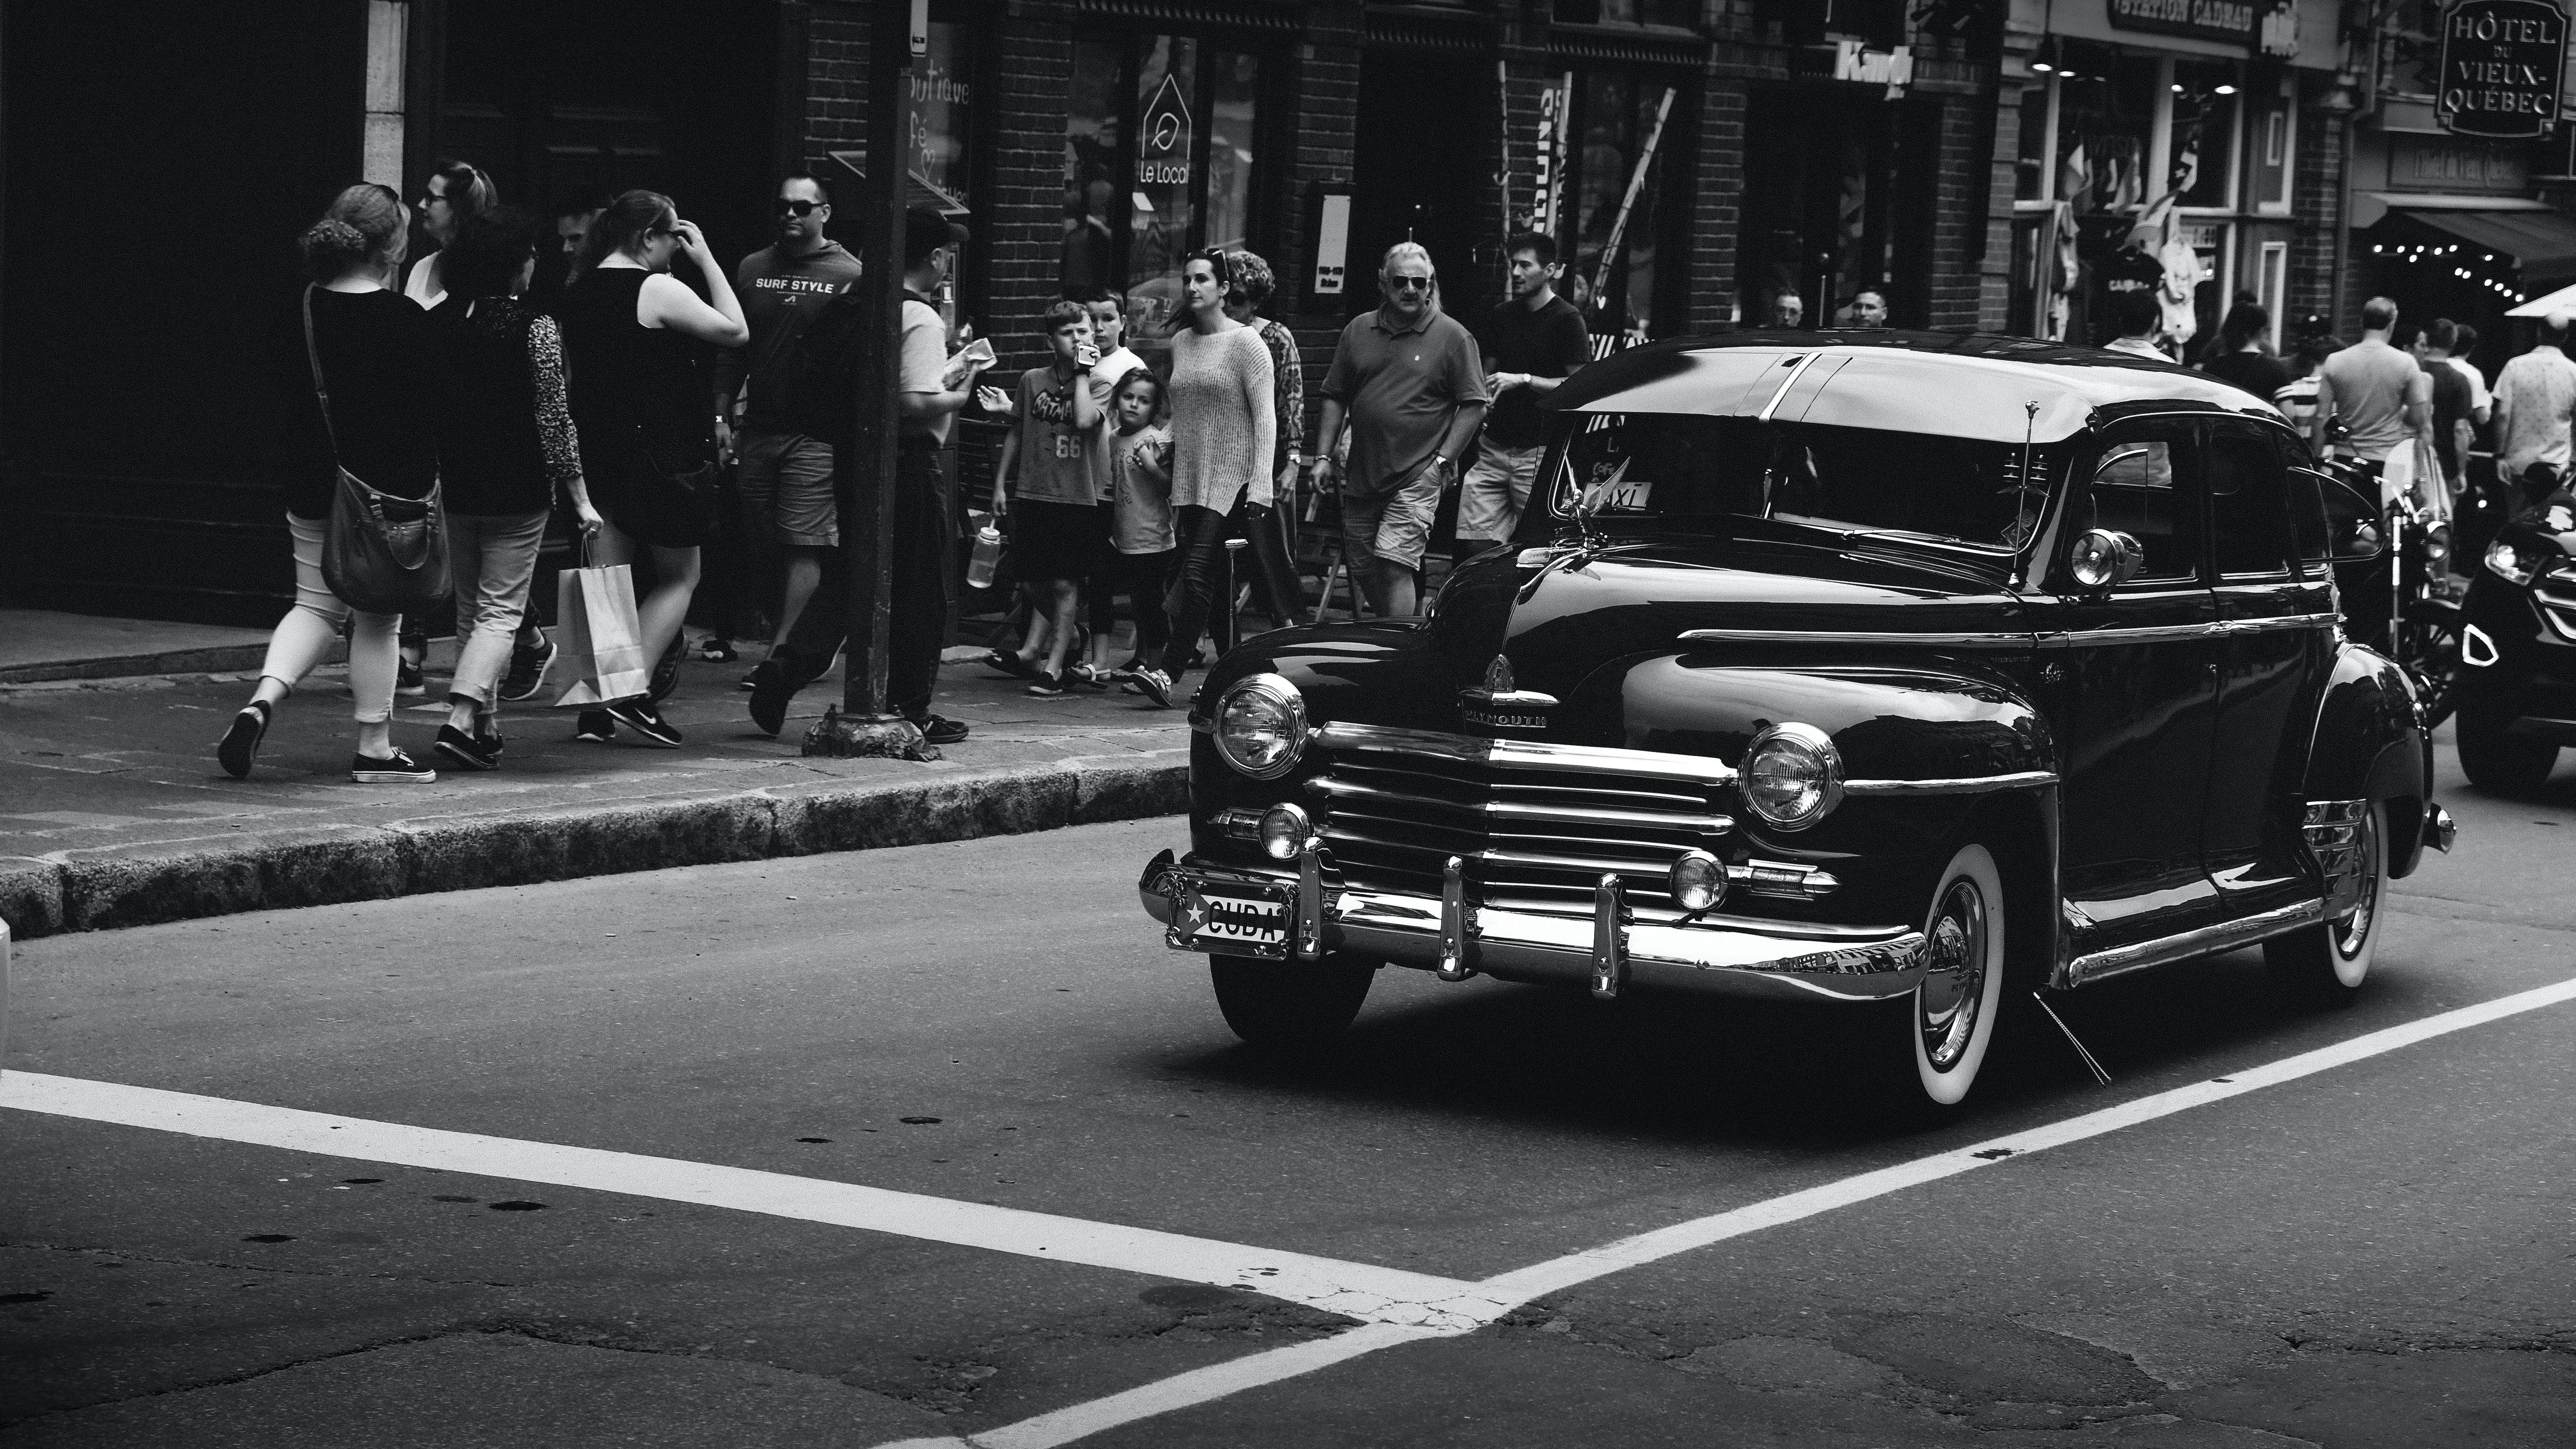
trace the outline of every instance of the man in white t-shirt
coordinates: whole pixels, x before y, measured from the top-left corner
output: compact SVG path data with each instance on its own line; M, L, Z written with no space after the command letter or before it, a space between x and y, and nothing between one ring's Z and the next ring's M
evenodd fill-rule
M891 547L890 614L886 666L888 706L914 723L931 745L961 742L969 733L965 723L930 713L952 593L955 533L939 459L956 413L971 401L986 361L950 357L947 325L933 301L969 234L933 210L914 208L906 222L904 286L896 385L899 421ZM845 641L846 581L834 579L831 569L786 642L754 671L749 713L763 733L777 734L792 695L824 671Z

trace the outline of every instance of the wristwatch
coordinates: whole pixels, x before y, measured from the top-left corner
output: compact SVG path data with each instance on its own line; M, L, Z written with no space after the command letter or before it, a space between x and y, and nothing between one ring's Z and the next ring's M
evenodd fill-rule
M1432 458L1433 465L1444 471L1450 471L1452 467L1451 460L1444 454L1435 452Z

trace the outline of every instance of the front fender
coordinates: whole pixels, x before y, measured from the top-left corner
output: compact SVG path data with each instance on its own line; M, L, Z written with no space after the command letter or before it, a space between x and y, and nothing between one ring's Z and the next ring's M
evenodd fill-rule
M2303 800L2368 798L2388 803L2387 839L2392 876L2410 875L2421 859L2423 817L2430 798L2431 766L2429 737L2421 727L2413 685L2399 665L2368 649L2350 644L2342 647L2320 701L2302 785Z

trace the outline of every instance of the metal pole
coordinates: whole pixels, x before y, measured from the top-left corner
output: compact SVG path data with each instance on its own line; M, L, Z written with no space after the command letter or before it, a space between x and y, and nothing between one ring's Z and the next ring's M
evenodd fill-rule
M845 680L841 706L810 730L803 743L804 754L936 759L939 752L924 743L917 728L889 708L887 678L900 423L897 407L906 199L902 125L917 0L877 0L871 9L866 104L866 163L859 196L861 279L867 306L867 328L881 343L862 352L855 385L853 441L847 456L835 459L842 528L847 631Z

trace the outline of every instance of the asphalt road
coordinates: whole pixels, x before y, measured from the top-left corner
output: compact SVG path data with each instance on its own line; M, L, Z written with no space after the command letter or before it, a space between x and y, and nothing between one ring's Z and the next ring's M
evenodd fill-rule
M874 1445L914 1438L1016 1446L1707 1445L2387 1446L2576 1444L2575 1002L2544 1007L1546 1292L1473 1333L1417 1338L1237 1393L1210 1382L1355 1343L1351 1319L1315 1305L1194 1281L1190 1245L1107 1252L1108 1267L779 1211L337 1156L21 1110L1 1111L0 1445ZM2402 884L2370 990L2342 1012L2277 999L2249 952L2075 995L2066 1015L2116 1080L2097 1088L2060 1040L2020 1036L1967 1119L1927 1131L1893 1124L1850 1084L1851 1018L1633 999L1609 1007L1541 990L1385 972L1347 1045L1324 1060L1272 1065L1233 1043L1192 960L1163 951L1132 892L1142 858L1178 837L1172 821L265 914L34 941L18 948L9 1067L23 1072L880 1188L940 1200L920 1222L964 1221L980 1203L1471 1283L1613 1241L2028 1131L2576 976L2567 874L2576 778L2536 802L2483 799L2449 783L2462 849ZM1171 1410L1079 1434L1100 1399L1132 1391Z

